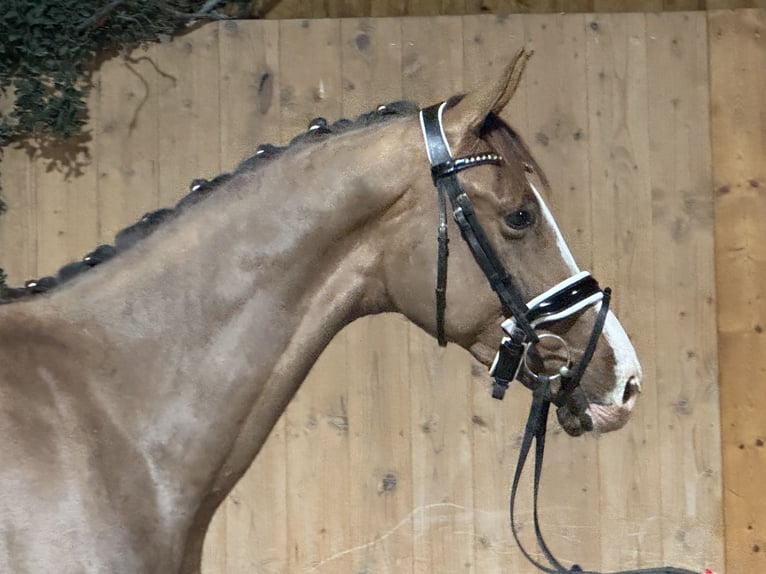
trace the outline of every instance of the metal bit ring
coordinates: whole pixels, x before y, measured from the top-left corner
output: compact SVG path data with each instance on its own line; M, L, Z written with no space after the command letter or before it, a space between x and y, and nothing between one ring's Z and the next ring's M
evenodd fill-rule
M572 358L572 353L570 348L566 341L561 337L552 333L543 333L538 335L538 339L541 340L548 338L557 340L565 350L567 357L566 364L560 368L558 372L548 377L552 381L556 380L567 374L573 365ZM532 345L530 342L526 347L522 356L522 364L527 373L533 377L535 381L539 381L539 374L532 371L527 363L527 355Z

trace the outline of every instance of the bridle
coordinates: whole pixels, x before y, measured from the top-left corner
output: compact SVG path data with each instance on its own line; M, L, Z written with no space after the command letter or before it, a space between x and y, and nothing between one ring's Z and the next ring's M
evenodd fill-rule
M470 199L463 190L457 178L459 171L486 164L500 164L503 160L498 154L487 152L454 159L444 131L443 116L446 102L420 110L420 122L437 196L439 213L436 300L436 316L437 338L440 346L446 346L445 322L448 248L447 213L447 198L462 236L500 301L504 314L511 317L500 324L504 335L490 372L493 379L492 397L502 400L511 382L518 377L523 368L535 382L533 397L511 489L510 504L510 524L513 535L524 556L541 571L552 574L601 574L597 572L583 571L577 564L567 569L555 558L545 542L539 525L537 507L549 408L554 402L560 421L567 411L579 419L582 430L589 431L594 427L588 412L588 399L580 385L581 379L593 355L607 317L611 296L610 288L601 289L597 281L587 272L579 272L526 303L489 241L477 218ZM550 565L546 566L533 558L520 542L514 517L516 495L522 471L533 442L535 446L533 495L534 527L538 545ZM564 338L550 333L537 333L538 328L561 321L600 302L600 307L587 344L579 360L574 364L570 347ZM532 372L527 363L527 356L531 348L544 338L554 338L566 350L567 362L558 372L551 375ZM664 567L616 572L612 574L696 574L690 570ZM557 392L551 393L551 382L558 379L560 383Z
M420 110L420 120L434 184L437 190L439 215L436 309L437 337L440 345L446 345L445 322L448 246L447 223L447 198L451 204L453 216L469 248L499 299L505 315L512 317L500 324L505 334L490 372L494 379L492 396L501 400L511 382L517 378L531 348L543 338L554 337L562 344L571 358L570 347L563 338L550 334L537 334L537 328L558 322L600 302L601 306L588 343L582 357L576 365L570 362L548 379L561 379L560 390L552 400L560 408L572 401L588 403L579 383L591 359L608 313L611 292L608 288L603 290L589 273L581 272L561 282L526 304L514 281L495 252L477 218L471 201L460 185L456 175L461 171L481 165L502 163L502 158L494 153L484 153L453 159L444 131L442 117L446 102ZM583 411L583 423L592 429L592 422ZM531 373L536 382L540 382L546 375Z

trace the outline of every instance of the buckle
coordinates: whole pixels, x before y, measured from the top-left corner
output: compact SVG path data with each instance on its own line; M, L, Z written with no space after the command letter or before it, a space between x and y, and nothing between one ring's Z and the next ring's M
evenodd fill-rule
M505 337L502 341L490 370L490 374L493 378L492 398L502 400L510 384L517 376L522 364L526 351L526 346L523 342L523 338L515 340L513 337Z

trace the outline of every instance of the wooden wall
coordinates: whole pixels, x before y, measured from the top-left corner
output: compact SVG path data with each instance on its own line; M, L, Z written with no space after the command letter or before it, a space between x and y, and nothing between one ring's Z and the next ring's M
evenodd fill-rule
M763 11L743 11L713 14L709 20L711 77L711 120L716 198L716 250L721 401L727 572L735 573L766 572L766 497L763 492L766 469L766 418L764 414L766 407L766 337L763 333L766 325L766 267L764 222L766 218L766 137L766 109L763 96L766 88L766 15Z
M762 0L374 0L252 0L250 13L271 19L389 17L484 14L539 13L579 13L650 12L736 9L743 8L766 7L766 1Z
M756 40L737 40L742 31L739 12L711 16L726 32L710 41L705 13L667 14L482 16L393 19L229 22L207 25L192 34L106 64L98 74L91 104L92 140L83 144L81 173L67 176L12 149L2 163L4 190L11 211L0 220L0 258L13 283L51 270L86 251L150 209L175 202L193 177L209 176L230 168L262 142L283 142L306 128L309 118L351 116L401 96L429 104L478 84L525 44L537 53L507 117L523 133L553 183L551 202L581 264L615 290L615 308L636 343L646 374L645 390L631 425L616 434L573 439L551 428L541 517L551 545L563 561L605 570L667 563L723 571L722 489L713 249L714 228L709 110L721 97L714 90L738 75L726 50L749 48ZM442 349L399 317L365 318L338 335L278 424L260 456L218 513L206 546L206 573L329 573L532 572L513 545L507 522L507 493L529 395L515 388L502 403L489 398L487 373L458 348ZM757 105L755 97L742 102L732 120L746 126ZM736 155L729 172L716 170L717 181L740 182ZM530 505L520 505L524 537L530 539ZM728 116L714 108L713 126L724 134ZM754 452L752 428L743 429L744 453ZM754 241L758 208L745 202L753 221L748 237ZM758 188L750 185L741 192L754 203ZM727 572L756 572L738 567L731 555ZM751 535L763 535L763 522L753 521ZM714 146L717 155L732 153L728 146ZM756 344L752 331L740 335Z

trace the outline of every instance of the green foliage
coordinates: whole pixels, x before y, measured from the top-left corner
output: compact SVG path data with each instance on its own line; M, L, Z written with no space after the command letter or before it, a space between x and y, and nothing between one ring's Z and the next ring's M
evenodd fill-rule
M214 11L221 1L180 0L0 0L0 98L7 104L0 115L0 159L3 146L15 141L38 151L52 140L80 134L87 119L86 101L90 76L98 57L176 34L195 21L224 17ZM0 198L0 213L4 206Z
M188 24L200 3L193 0L134 0L105 2L96 0L3 0L0 8L0 91L15 98L13 109L0 117L0 147L16 137L46 133L59 137L68 137L80 130L86 120L85 103L88 88L87 81L95 56L171 35Z

